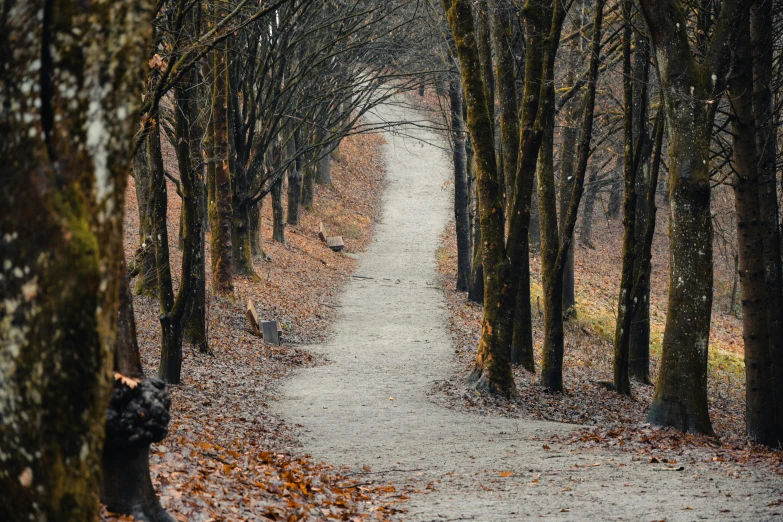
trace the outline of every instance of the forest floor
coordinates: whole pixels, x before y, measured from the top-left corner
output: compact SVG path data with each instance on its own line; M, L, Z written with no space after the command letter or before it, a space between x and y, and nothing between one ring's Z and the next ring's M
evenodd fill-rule
M773 456L764 454L757 463L756 449L744 446L745 458L724 448L653 429L642 424L650 388L635 389L635 400L601 396L593 380L607 380L605 344L596 326L576 321L569 326L566 384L569 393L547 397L529 376L518 374L519 399L502 403L478 396L464 385L464 373L475 353L479 308L464 302L464 297L451 292L449 238L440 236L452 217L448 147L436 133L414 126L388 134L383 148L388 186L383 198L383 219L339 302L339 315L326 342L307 350L328 363L302 369L285 381L273 410L289 423L298 423L297 437L315 459L349 467L369 487L389 484L409 493L403 517L412 520L518 520L541 517L554 520L774 520L783 514L783 484L779 474L769 468ZM401 105L380 107L374 117L384 120L426 120L422 114ZM734 380L713 397L713 410L735 408ZM742 416L714 421L719 433ZM578 422L600 425L598 432L581 431ZM578 375L571 368L594 368Z
M172 398L171 422L167 438L151 447L151 477L163 505L177 520L289 520L312 519L357 520L389 518L400 495L393 486L360 484L365 481L344 474L341 468L313 461L298 446L288 427L270 411L269 405L275 398L275 384L295 368L313 366L318 360L302 346L322 341L336 314L337 297L357 266L351 256L369 246L385 183L380 152L381 136L352 136L342 142L340 160L333 162L333 188L317 187L314 210L303 212L301 226L286 226L286 245L271 241L271 204L263 206L263 247L269 259L255 258L254 267L260 282L237 276L233 300L214 297L209 290L211 271L207 265L209 343L214 355L201 354L191 346L184 346L183 384L169 388ZM134 302L140 348L146 375L156 375L160 355L159 307L157 300L137 295ZM279 320L283 330L283 346L274 346L253 335L244 313L248 298L254 302L260 318ZM181 202L170 182L168 192L172 272L177 281L181 272L181 252L176 246ZM138 243L138 212L133 181L127 191L125 234L126 256L131 258ZM333 253L317 238L321 220L330 233L343 235L347 253ZM165 148L167 168L176 173L173 150ZM115 520L105 510L103 520Z

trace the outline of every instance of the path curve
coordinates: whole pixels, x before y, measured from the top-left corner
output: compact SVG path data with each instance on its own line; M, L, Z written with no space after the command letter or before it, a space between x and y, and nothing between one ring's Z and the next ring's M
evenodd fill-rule
M411 477L424 484L434 481L435 491L414 496L407 505L406 520L523 520L542 517L549 520L748 520L773 520L783 507L767 507L780 498L781 479L762 472L739 480L726 477L727 468L688 462L683 472L657 472L645 461L633 461L629 453L549 451L529 438L574 430L573 426L557 423L487 417L445 409L431 402L427 395L435 381L452 375L453 354L445 299L436 279L436 258L441 233L452 215L451 191L443 188L450 175L450 162L438 135L422 128L408 127L398 134L387 133L384 148L388 186L383 198L383 216L368 251L360 256L359 268L345 289L339 315L328 343L311 349L326 356L329 363L299 373L284 383L275 409L288 423L302 425L299 434L305 450L321 461L358 468L370 465L376 479L403 484ZM421 121L424 117L412 109L384 104L372 117L389 121ZM514 473L512 477L500 477L503 471Z

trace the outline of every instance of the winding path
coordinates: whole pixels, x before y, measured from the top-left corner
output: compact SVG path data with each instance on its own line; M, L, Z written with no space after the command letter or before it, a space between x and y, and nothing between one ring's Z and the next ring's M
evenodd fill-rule
M523 520L542 517L548 520L683 520L773 520L783 507L767 506L780 498L783 482L777 477L757 472L739 479L728 478L726 465L684 462L685 472L660 472L645 461L633 461L630 453L602 451L572 453L569 447L547 451L530 437L569 432L574 426L554 423L486 417L444 409L427 399L434 381L451 376L453 357L445 299L436 279L436 255L441 234L452 214L450 191L443 188L450 175L449 156L433 144L442 143L436 133L411 126L402 133L387 133L385 151L388 187L384 196L383 218L368 251L360 257L360 265L342 298L341 312L328 343L312 350L325 355L331 363L303 371L286 382L274 408L288 423L301 425L300 437L305 449L318 459L357 468L370 465L375 479L405 484L411 477L425 485L433 480L435 489L411 498L405 518L412 520ZM387 105L379 108L373 118L413 121L423 118L411 109Z

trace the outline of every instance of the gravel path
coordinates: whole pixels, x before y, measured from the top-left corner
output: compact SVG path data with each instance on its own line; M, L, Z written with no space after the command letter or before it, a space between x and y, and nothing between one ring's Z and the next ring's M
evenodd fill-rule
M388 187L384 197L383 217L369 251L360 256L360 267L343 294L341 311L329 342L312 350L325 356L330 363L303 371L286 382L274 407L288 423L300 425L300 441L315 458L357 469L370 465L373 473L366 477L398 484L418 483L424 491L406 503L406 520L524 520L543 517L548 520L690 521L695 520L780 520L783 506L767 506L779 500L783 486L779 477L746 471L741 479L729 478L730 465L704 463L683 457L684 471L662 471L662 466L634 459L628 452L592 451L574 453L570 447L543 448L542 442L530 439L570 431L575 427L556 423L487 417L450 410L434 404L428 397L434 382L452 376L453 353L443 295L436 278L436 258L441 233L452 215L449 187L450 161L440 138L428 130L411 127L398 134L387 133L385 151ZM407 108L382 106L373 117L388 120L420 120L422 116Z

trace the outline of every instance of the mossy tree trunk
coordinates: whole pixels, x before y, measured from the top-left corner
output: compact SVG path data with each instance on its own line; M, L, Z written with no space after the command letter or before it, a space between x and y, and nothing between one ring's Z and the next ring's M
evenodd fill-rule
M141 247L143 254L137 267L139 274L135 289L137 294L152 297L157 297L157 276L153 243L153 232L150 203L150 174L146 147L142 146L135 153L133 163L133 170L139 218L139 231Z
M552 7L548 10L551 14L543 19L552 21L541 45L542 62L541 69L541 85L536 116L532 130L533 135L539 135L540 145L536 167L538 209L541 237L541 268L544 309L544 351L542 363L542 383L551 391L562 391L563 328L562 307L562 277L556 273L557 258L560 247L558 228L556 193L554 178L553 156L554 108L555 95L554 90L554 64L565 14L565 6L554 1Z
M233 218L231 177L229 172L228 115L228 87L229 80L228 57L225 40L217 45L211 56L212 64L211 76L213 80L212 105L212 118L211 127L213 132L210 142L213 152L212 165L207 174L213 177L207 181L211 186L212 195L209 199L208 206L210 225L210 245L213 280L212 285L213 292L222 295L231 294L233 290L233 247L232 240Z
M663 102L665 112L669 158L670 210L670 278L667 313L659 375L648 421L654 425L671 426L681 431L712 434L707 397L707 363L713 289L712 221L710 211L710 189L709 170L711 133L717 104L713 101L724 88L737 27L750 3L745 0L727 0L722 4L703 63L697 62L689 41L683 8L679 0L653 0L640 3L660 71Z
M580 96L574 96L564 108L564 120L562 124L562 134L559 189L559 231L561 238L564 233L563 227L573 187L576 164L579 118L581 114ZM576 314L575 285L574 275L575 249L570 248L563 276L563 310L564 318L568 319ZM575 56L578 51L576 45L569 45L567 65L569 70L566 76L565 86L571 88L574 82L574 74L573 70L578 61Z
M4 65L0 74L0 96L6 104L0 115L0 233L3 262L0 293L3 297L0 345L0 520L84 521L98 519L106 408L112 387L113 351L117 336L122 250L124 197L140 107L146 55L149 48L151 8L147 1L120 0L109 3L64 3L19 1L6 5L0 22L0 45Z
M525 53L523 98L519 111L521 115L518 135L516 171L514 177L513 198L509 207L508 247L515 297L513 332L510 350L512 363L520 365L531 372L535 371L530 293L530 231L535 175L542 134L534 132L541 92L541 81L543 70L543 48L547 33L547 23L551 22L552 10L538 5L528 4L524 12L525 29L527 34L527 48Z
M264 256L262 237L262 218L263 198L256 203L252 205L249 211L249 217L250 239L252 255L254 256Z
M179 144L187 153L178 155L182 174L180 178L183 196L182 212L184 216L183 238L182 275L180 286L175 298L173 287L170 261L167 219L167 187L162 156L160 130L156 112L150 116L156 121L151 127L147 140L150 163L155 249L158 283L158 292L160 307L160 321L162 332L161 354L158 376L165 382L171 384L179 384L181 379L182 348L184 316L191 298L194 285L192 275L194 251L194 233L198 230L197 215L199 202L195 199L193 183L194 170L190 166L189 143ZM178 113L176 123L178 127L186 124Z
M504 223L503 181L498 177L493 136L492 122L488 106L488 99L482 77L474 27L471 2L467 0L444 0L443 4L459 58L468 113L467 121L476 157L476 168L482 240L484 244L483 255L485 296L482 333L475 367L470 379L478 389L508 396L516 391L509 359L509 346L511 335L511 317L510 312L513 308L513 297L507 282L510 267L506 256Z

